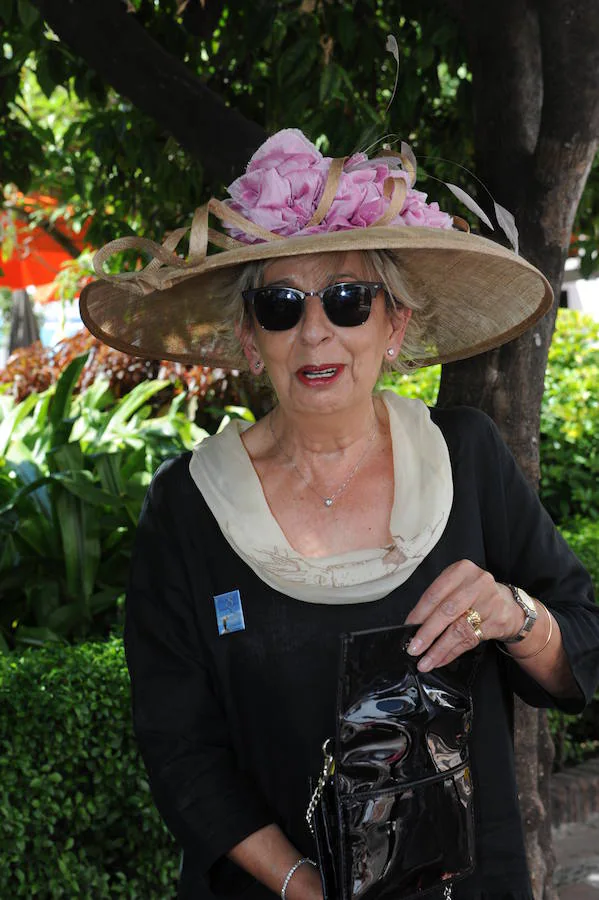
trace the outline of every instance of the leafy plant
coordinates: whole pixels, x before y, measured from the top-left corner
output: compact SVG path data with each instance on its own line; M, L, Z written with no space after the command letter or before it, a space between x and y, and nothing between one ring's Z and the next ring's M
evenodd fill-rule
M78 396L73 392L86 359L85 355L73 360L53 387L16 405L9 397L0 397L0 526L4 544L0 556L0 646L5 650L14 642L38 644L48 640L75 639L107 632L126 581L133 536L145 492L154 471L164 459L193 446L206 435L180 411L185 398L181 393L160 416L150 416L150 402L168 383L159 380L141 383L115 404L106 381L100 379Z
M599 602L599 521L594 519L586 519L581 516L564 523L560 528L562 535L588 571L593 581L598 602Z
M577 516L599 519L599 395L597 391L599 380L599 322L572 310L560 310L556 330L550 350L542 408L540 444L541 456L541 475L540 496L555 521L562 522Z
M98 340L85 329L62 341L53 348L43 347L39 342L29 347L16 350L0 373L0 387L5 384L5 391L16 400L24 400L32 392L40 393L55 383L69 363L84 353L89 354L75 387L75 393L84 390L100 379L107 380L115 400L125 395L137 385L149 380L161 379L167 383L163 391L151 398L152 409L158 409L183 392L186 396L185 404L189 415L198 424L210 429L214 424L210 409L227 405L240 405L265 411L269 406L269 397L255 380L242 373L224 371L203 366L190 366L168 361L159 361L136 358L112 349Z
M441 366L437 365L415 370L408 373L387 372L383 374L379 380L378 387L383 390L391 390L403 396L422 400L427 405L434 406L437 398L441 373Z
M599 753L599 694L597 694L581 715L568 715L555 710L548 710L548 722L555 749L554 770L560 771L569 765L576 765L587 759L596 757Z
M7 899L42 897L52 900L78 898L144 900L167 900L176 896L178 853L155 808L131 728L129 685L121 641L112 638L108 643L87 644L69 648L49 647L22 656L0 656L0 841L3 863L0 869L0 896Z

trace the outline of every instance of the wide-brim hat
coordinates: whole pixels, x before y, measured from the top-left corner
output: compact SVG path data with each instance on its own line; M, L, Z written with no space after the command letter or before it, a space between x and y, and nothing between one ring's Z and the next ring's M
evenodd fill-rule
M405 148L391 160L389 154L371 161L361 154L348 160L323 158L301 133L291 130L274 135L253 157L246 173L229 188L233 200L211 200L195 213L189 234L189 253L186 260L176 255L175 248L188 229L173 231L162 245L136 236L117 239L98 251L94 264L100 278L83 289L80 302L82 320L93 335L114 348L135 356L239 369L239 357L233 357L222 337L226 322L214 298L224 273L247 264L308 254L374 250L394 250L407 292L430 310L421 353L409 362L415 367L450 362L476 355L518 337L551 308L553 290L541 272L514 252L488 239L451 227L464 222L440 212L437 205L424 203L425 195L413 190L415 168ZM109 275L102 268L108 256L131 247L154 257L142 270ZM281 135L291 135L296 142L291 153L283 153L288 141L275 143ZM223 223L228 233L208 227L210 214ZM418 329L417 312L408 323L406 342L411 328ZM295 204L292 191L296 190L301 199ZM306 144L312 154L306 162Z

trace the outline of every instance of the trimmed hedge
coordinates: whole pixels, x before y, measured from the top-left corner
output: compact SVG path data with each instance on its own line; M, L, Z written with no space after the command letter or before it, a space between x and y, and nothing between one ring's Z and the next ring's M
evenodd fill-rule
M178 851L155 810L130 724L130 695L122 645L115 637L108 642L66 648L54 646L28 651L22 656L0 656L0 844L3 864L0 868L0 898L92 898L96 900L167 900L176 896Z

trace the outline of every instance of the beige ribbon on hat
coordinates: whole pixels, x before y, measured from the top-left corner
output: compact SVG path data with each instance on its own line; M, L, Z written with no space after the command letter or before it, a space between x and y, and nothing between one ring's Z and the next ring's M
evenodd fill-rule
M246 232L268 241L285 239L252 222L217 199L212 197L207 203L196 209L191 226L177 229L170 233L162 244L147 238L132 236L118 238L102 247L94 256L93 265L95 273L104 280L121 282L124 288L141 296L149 290L160 290L167 286L169 281L185 270L200 268L206 259L209 243L226 250L233 250L247 245L208 226L210 213L221 221L238 226ZM106 260L116 253L130 249L146 252L152 256L151 260L142 270L112 274L105 273L103 267ZM185 260L174 252L180 241L189 232L189 256Z
M222 223L235 226L244 232L267 242L286 240L286 237L262 228L217 198L212 198L196 210L190 228L184 227L171 231L162 244L145 237L127 236L113 240L98 250L93 259L94 272L104 281L118 281L126 291L142 296L150 291L163 289L180 279L185 271L193 273L201 271L207 257L209 243L228 251L248 246L243 242L209 227L209 218L211 214ZM347 156L332 159L321 198L311 218L297 235L321 223L328 213L336 196ZM367 228L388 225L399 215L406 199L408 187L403 177L388 176L383 183L383 195L389 202L384 214ZM152 258L146 266L138 270L111 274L104 272L104 264L113 255L131 249L149 254ZM380 158L393 157L399 159L413 186L416 178L415 158L405 153L384 150L370 162ZM185 259L175 253L177 245L189 231L189 256ZM469 230L467 223L455 216L454 221L460 230Z

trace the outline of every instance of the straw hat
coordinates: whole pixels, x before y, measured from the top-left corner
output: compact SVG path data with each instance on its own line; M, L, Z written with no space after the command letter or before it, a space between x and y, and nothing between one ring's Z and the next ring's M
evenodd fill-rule
M334 159L323 157L301 132L291 128L273 135L253 156L245 173L229 187L230 200L212 199L195 213L190 229L177 229L161 245L144 238L126 237L113 241L97 252L93 265L100 278L83 289L80 302L82 320L97 338L117 349L136 356L198 364L239 368L239 363L228 358L220 342L223 321L214 300L216 284L226 270L252 262L315 253L387 249L397 251L402 276L412 296L429 301L433 308L426 346L412 365L423 366L470 357L518 337L549 309L552 302L551 286L538 270L515 253L494 242L466 232L467 224L440 211L437 203L426 203L426 195L414 189L416 170L414 155L404 143L400 155L386 152L370 161L364 154ZM151 255L151 262L138 271L106 276L102 266L110 255L131 248ZM186 260L175 254L176 245L189 230L189 253ZM226 232L208 227L210 214L220 221Z

